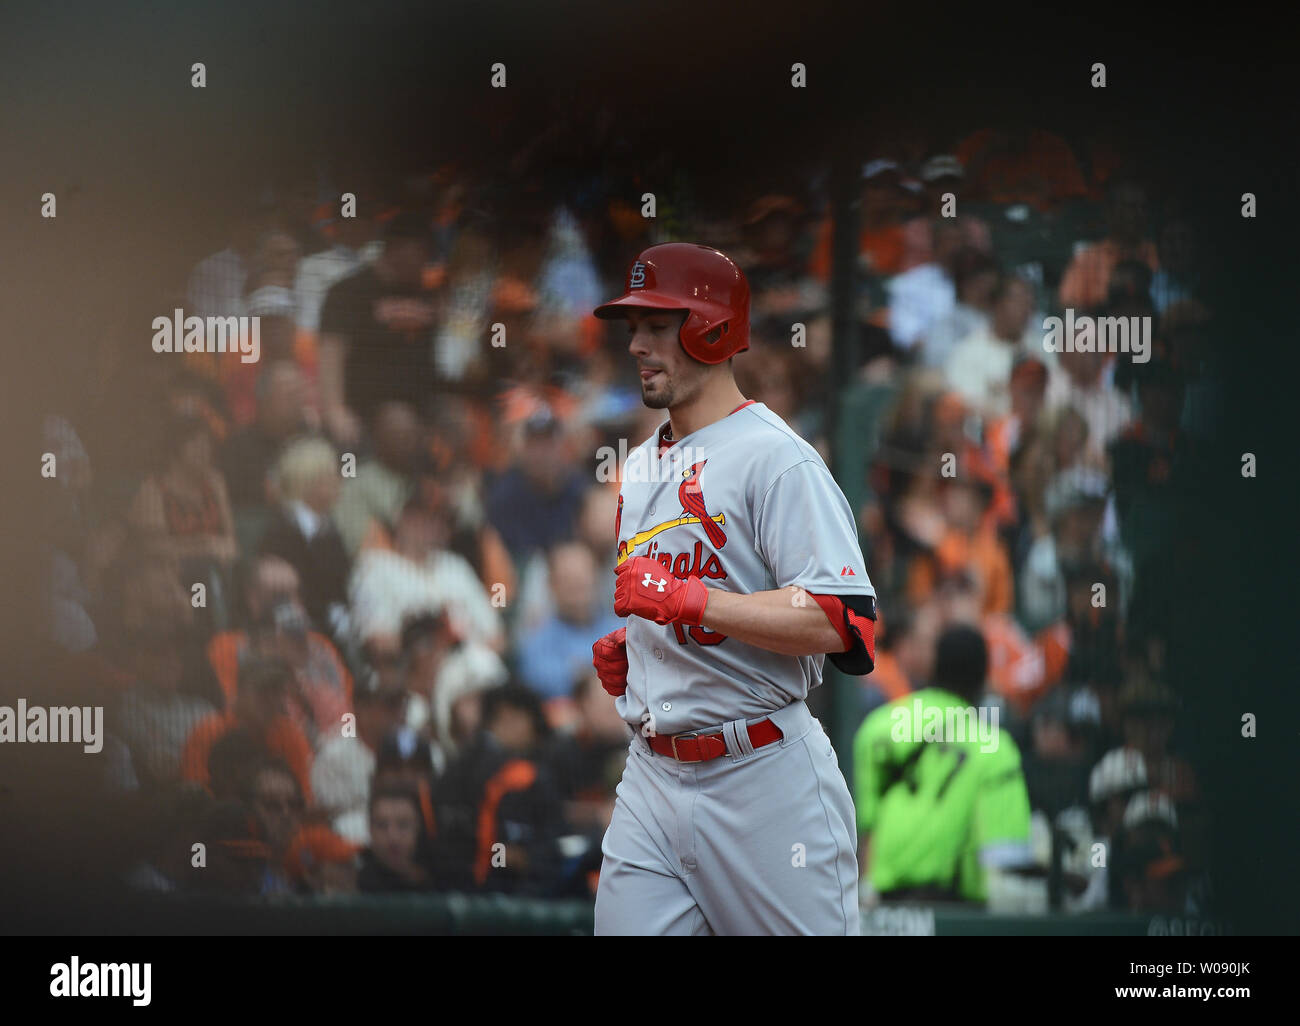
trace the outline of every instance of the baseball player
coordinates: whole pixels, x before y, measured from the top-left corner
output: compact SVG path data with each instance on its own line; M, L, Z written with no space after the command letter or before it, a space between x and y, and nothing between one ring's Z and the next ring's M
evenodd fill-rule
M593 664L633 737L606 837L594 919L597 935L859 934L855 810L832 746L803 700L820 683L825 655L849 675L873 669L875 602L849 504L816 451L770 410L739 393L730 358L748 348L749 285L734 261L709 246L671 243L645 249L630 267L625 294L594 311L601 319L625 318L646 406L668 410L668 420L626 459L616 522L617 558L615 612L628 623L593 646Z

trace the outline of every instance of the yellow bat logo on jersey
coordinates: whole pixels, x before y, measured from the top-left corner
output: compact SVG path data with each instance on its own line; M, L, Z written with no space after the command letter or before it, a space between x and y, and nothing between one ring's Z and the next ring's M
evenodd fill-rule
M629 540L620 543L617 555L616 565L620 565L634 554L636 549L648 542L664 531L675 527L701 523L701 519L697 516L683 516L660 524L635 534ZM720 513L709 517L713 522L719 525L726 525L725 514Z

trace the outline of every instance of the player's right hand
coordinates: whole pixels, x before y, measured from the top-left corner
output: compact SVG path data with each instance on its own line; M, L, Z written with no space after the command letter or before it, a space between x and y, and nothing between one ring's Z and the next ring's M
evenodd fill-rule
M692 626L700 625L709 596L709 589L699 577L677 578L656 560L645 557L634 557L617 566L614 602L615 616L637 615L661 625L679 623Z
M627 684L628 662L626 648L626 628L620 628L597 640L593 646L593 663L602 686L611 695L615 697L622 695L626 690Z

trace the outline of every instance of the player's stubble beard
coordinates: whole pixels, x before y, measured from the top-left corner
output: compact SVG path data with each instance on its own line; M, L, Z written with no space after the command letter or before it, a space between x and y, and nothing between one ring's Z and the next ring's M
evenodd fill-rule
M676 368L662 367L660 377L649 382L642 382L643 405L651 409L671 409L689 403L699 396L706 383L708 367L702 364L694 367L693 362ZM662 380L662 384L655 385L656 380Z

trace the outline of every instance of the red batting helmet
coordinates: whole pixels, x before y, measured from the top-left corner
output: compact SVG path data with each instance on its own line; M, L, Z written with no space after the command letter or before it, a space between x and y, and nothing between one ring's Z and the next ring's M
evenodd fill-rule
M669 243L653 246L643 251L629 267L625 294L597 308L594 312L597 317L608 319L622 318L630 307L688 311L678 337L689 356L707 364L717 364L748 348L750 291L746 276L729 257L714 248L690 243Z

